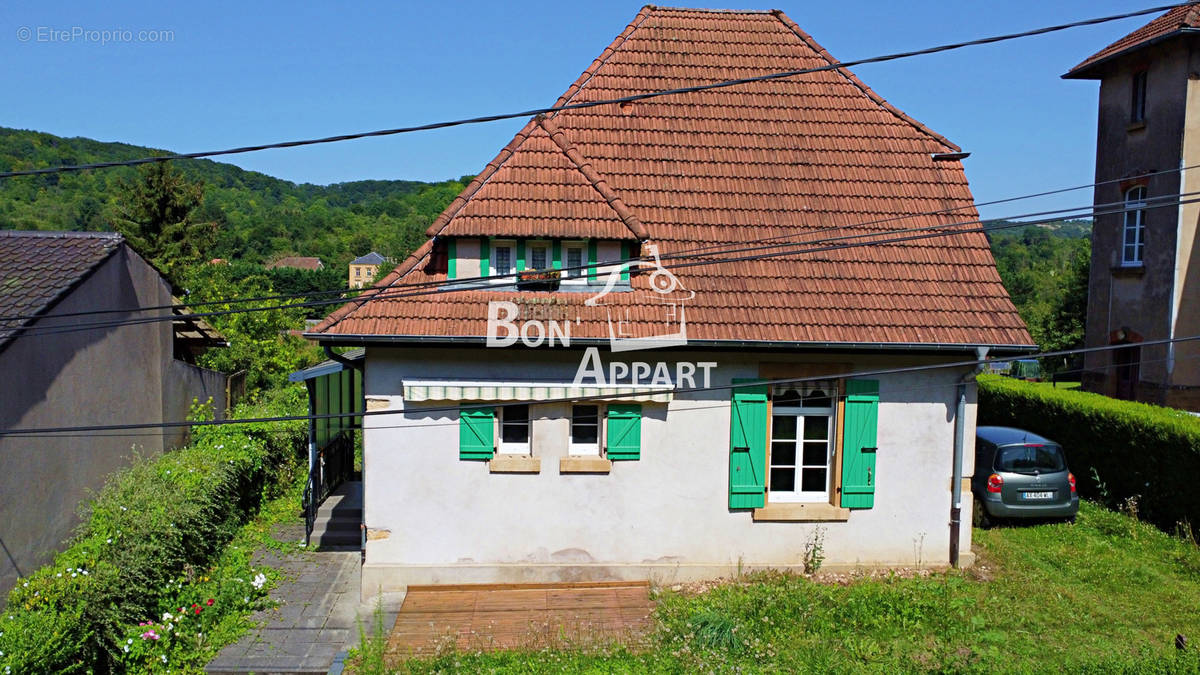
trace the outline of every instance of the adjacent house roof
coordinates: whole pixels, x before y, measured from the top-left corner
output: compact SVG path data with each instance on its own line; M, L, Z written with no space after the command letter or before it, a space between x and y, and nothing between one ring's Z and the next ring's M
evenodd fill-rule
M267 269L274 269L284 267L308 270L317 270L323 268L323 264L318 257L287 256L279 259L267 265Z
M978 218L956 146L883 100L848 70L836 69L787 79L565 111L531 120L428 230L436 238L479 235L641 240L658 245L661 254L687 253L687 263L714 263L673 269L683 287L696 293L686 308L689 343L780 343L914 345L1032 345L1032 340L1001 283L985 237L978 231L912 239L910 229L943 226ZM838 63L782 12L688 10L647 6L560 97L558 104L576 103ZM486 333L487 301L545 298L547 294L509 290L451 290L372 300L370 292L328 316L313 332L330 342L478 339ZM572 337L607 338L609 315L644 326L663 321L661 307L647 300L649 274L632 275L633 291L609 294L605 307L584 306L587 293L556 292L556 309L572 320ZM444 248L430 240L376 287L445 281ZM823 241L822 246L761 248L768 241ZM883 237L897 241L845 247Z
M378 265L383 263L387 260L382 255L373 251L355 259L350 264L359 265Z
M1099 77L1098 67L1118 57L1147 46L1180 35L1200 29L1200 2L1173 8L1164 14L1106 47L1070 70L1062 77L1070 79L1093 79Z
M18 329L32 322L34 317L47 311L120 248L124 241L120 234L104 232L57 232L0 230L0 349L7 344Z

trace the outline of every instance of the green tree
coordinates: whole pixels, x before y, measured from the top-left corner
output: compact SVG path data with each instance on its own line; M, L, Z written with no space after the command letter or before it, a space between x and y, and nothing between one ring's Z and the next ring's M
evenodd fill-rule
M182 268L202 261L216 239L217 227L215 222L194 218L193 214L204 198L204 183L190 181L167 162L156 162L140 167L137 180L123 184L123 193L119 198L119 213L115 225L139 252L166 274L168 278L177 281Z
M251 394L284 385L289 373L321 361L321 352L317 347L290 332L304 327L304 310L297 308L276 308L211 317L207 321L227 339L229 347L209 350L199 358L199 365L228 373L247 370L247 393ZM247 265L206 265L193 266L186 275L187 303L216 302L231 298L269 296L275 293L267 273L246 273L248 269L262 269ZM257 306L249 303L207 305L204 311L218 311L235 308L242 309ZM257 303L258 307L273 307L290 301L269 300Z

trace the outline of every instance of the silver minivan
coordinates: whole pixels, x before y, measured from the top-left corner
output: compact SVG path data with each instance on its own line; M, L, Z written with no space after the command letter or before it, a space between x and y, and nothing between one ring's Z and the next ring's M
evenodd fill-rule
M1028 431L1009 427L981 426L976 430L976 459L972 487L975 503L974 512L975 523L983 527L998 519L1019 518L1057 518L1074 519L1079 507L1075 477L1068 469L1065 453L1058 443Z

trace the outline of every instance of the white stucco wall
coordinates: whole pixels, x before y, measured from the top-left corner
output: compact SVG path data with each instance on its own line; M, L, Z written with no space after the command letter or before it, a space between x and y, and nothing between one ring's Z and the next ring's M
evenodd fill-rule
M567 453L569 404L532 405L534 455L541 458L540 474L492 474L486 462L458 460L458 414L442 402L405 404L401 395L404 378L537 379L571 380L582 353L575 351L484 350L425 350L368 349L365 393L370 407L404 412L365 418L364 515L370 536L363 573L364 596L413 584L649 578L661 582L719 576L760 567L800 568L806 543L821 528L827 567L948 565L955 383L965 371L961 368L879 376L880 397L875 507L853 511L846 522L754 522L750 512L728 509L729 390L680 394L669 404L644 403L640 461L615 462L608 475L558 474L558 459ZM759 376L759 361L817 363L822 357L753 356L725 353L685 354L680 359L717 362L712 384ZM927 357L842 356L825 360L852 364L855 371L937 362ZM973 470L974 396L969 402L964 476ZM962 551L970 558L970 492L964 493ZM640 352L628 360L673 361L670 354Z

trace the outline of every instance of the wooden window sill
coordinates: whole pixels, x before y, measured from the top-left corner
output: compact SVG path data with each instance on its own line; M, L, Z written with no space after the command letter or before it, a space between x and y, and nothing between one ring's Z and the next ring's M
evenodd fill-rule
M792 521L797 522L848 521L851 510L837 507L827 503L774 503L761 508L753 509L753 521Z
M489 469L491 473L540 473L540 458L524 455L509 455L497 454L489 462Z
M610 460L596 456L565 456L560 458L559 465L559 473L580 473L607 474L611 472L612 463Z

